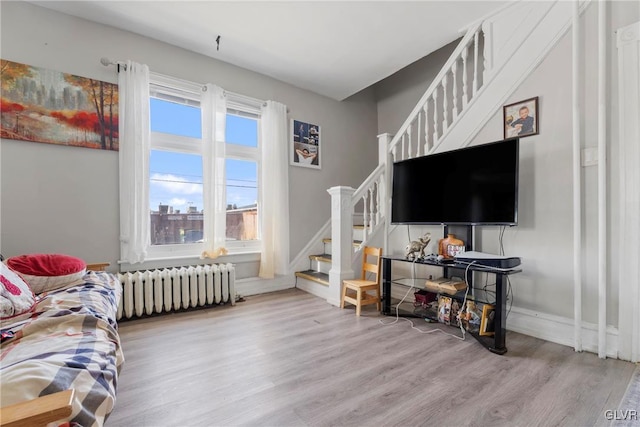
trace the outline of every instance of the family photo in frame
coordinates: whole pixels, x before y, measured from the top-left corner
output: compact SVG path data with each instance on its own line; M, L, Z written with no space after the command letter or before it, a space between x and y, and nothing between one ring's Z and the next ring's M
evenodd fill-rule
M320 169L321 165L320 160L320 126L310 123L300 121L293 119L291 129L291 156L290 161L291 165Z
M521 137L535 135L539 134L539 120L538 97L534 97L526 100L503 106L504 139L516 137Z

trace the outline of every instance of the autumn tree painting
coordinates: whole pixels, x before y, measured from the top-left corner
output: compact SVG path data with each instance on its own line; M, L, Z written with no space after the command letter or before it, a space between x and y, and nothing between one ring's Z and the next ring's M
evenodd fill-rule
M97 80L30 66L5 60L0 60L0 71L2 95L0 99L1 138L112 150L118 150L118 90L117 85Z

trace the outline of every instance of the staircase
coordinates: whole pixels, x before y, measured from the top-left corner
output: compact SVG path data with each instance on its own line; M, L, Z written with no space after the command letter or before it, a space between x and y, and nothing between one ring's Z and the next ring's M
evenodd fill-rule
M387 189L391 188L392 167L394 162L467 146L483 127L505 104L509 97L544 58L566 32L572 23L573 3L561 0L545 2L513 2L493 15L471 25L465 35L395 136L384 134L379 136L379 164L358 189L347 187L334 187L328 190L332 197L332 215L330 223L331 237L320 255L309 255L309 270L296 272L298 287L323 298L333 305L339 305L342 279L353 278L359 262L360 249L363 245L380 246L388 253L390 198ZM359 235L353 228L355 212L361 212L363 226ZM583 11L591 0L581 0L580 7Z
M321 239L323 248L322 253L316 254L308 255L309 263L309 269L303 271L299 271L295 273L297 287L310 291L316 287L309 282L323 286L328 290L329 284L329 275L332 265L332 239L328 237ZM353 233L353 249L355 253L360 250L364 236L364 225L359 224L352 227Z

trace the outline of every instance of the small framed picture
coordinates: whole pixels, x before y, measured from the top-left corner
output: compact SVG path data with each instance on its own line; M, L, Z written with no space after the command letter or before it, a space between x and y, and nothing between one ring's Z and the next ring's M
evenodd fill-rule
M484 336L494 336L494 331L495 307L489 304L483 305L482 314L479 335Z
M515 137L521 137L535 135L539 134L539 120L538 97L534 97L526 100L503 106L503 113L504 139Z
M290 165L319 169L321 168L321 154L320 150L321 144L321 133L319 125L292 119L291 140L291 148Z
M441 294L438 298L438 321L445 324L449 325L451 322L451 310L452 298Z
M483 309L482 304L467 298L465 306L461 307L461 311L459 312L459 316L460 322L464 328L468 331L472 333L479 333L481 325L481 321Z

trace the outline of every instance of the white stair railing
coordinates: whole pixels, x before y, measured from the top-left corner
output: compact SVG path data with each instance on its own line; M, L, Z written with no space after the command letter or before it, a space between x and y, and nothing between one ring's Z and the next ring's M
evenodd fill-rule
M364 227L363 234L363 246L371 234L381 225L385 215L380 202L385 199L383 197L385 184L384 179L385 164L380 164L373 172L359 187L353 194L352 203L352 208L354 213L361 205L363 214L363 223Z
M483 80L479 73L485 70L483 59L480 55L483 38L482 22L470 28L394 138L389 142L385 142L379 165L355 191L352 198L353 214L357 210L361 210L363 217L363 247L369 238L385 221L386 215L384 204L388 179L386 175L387 155L391 156L389 161L394 162L429 154L433 151L449 127L453 126L481 88ZM469 57L473 62L473 67L469 66Z
M402 126L389 145L389 152L394 162L429 154L435 149L446 134L448 129L453 126L482 87L483 81L483 75L486 71L487 64L484 57L485 36L481 22L471 27L456 48Z

